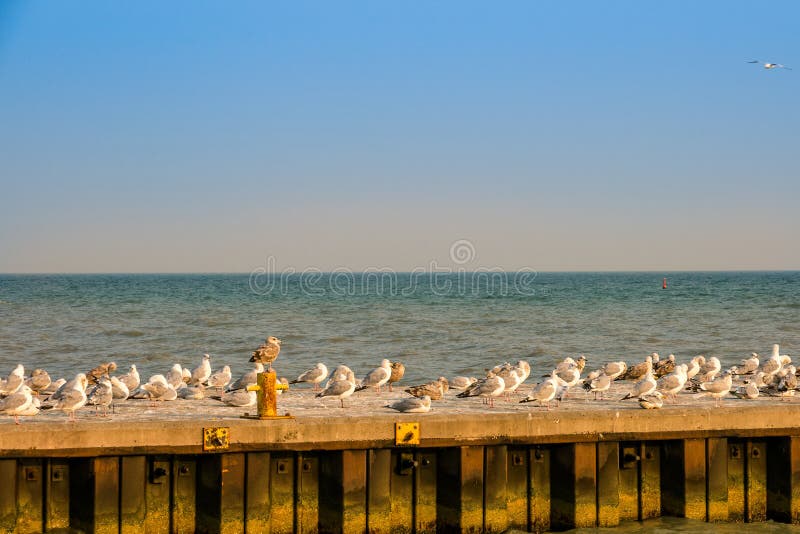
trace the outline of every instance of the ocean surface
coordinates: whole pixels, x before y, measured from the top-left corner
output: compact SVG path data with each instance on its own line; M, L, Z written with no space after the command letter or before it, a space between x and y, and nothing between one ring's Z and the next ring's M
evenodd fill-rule
M800 272L683 273L508 273L392 274L309 273L286 276L261 274L143 275L0 275L0 374L5 375L19 362L29 370L40 366L55 375L71 375L112 359L122 368L136 362L143 376L165 371L175 362L194 368L204 352L211 354L214 369L228 363L235 373L250 369L249 354L268 334L281 338L284 346L275 367L280 375L292 377L321 360L330 367L345 362L361 376L387 357L407 364L406 382L463 374L477 374L498 363L527 359L537 373L546 373L561 357L586 354L589 368L612 359L639 361L652 351L686 360L698 354L719 357L724 364L734 364L754 351L769 354L772 343L781 343L782 352L796 357L800 344ZM667 277L668 289L662 289L662 278Z

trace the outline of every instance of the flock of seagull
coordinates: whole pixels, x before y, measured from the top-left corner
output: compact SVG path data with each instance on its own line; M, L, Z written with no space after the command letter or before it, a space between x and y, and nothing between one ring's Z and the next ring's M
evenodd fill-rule
M257 382L257 375L270 368L280 352L280 340L270 336L252 355L253 369L234 380L230 367L225 365L214 372L208 353L192 370L175 363L165 374L155 374L143 383L134 363L125 374L112 375L118 368L114 362L104 363L85 373L78 373L74 378L53 380L44 369L36 369L27 377L21 363L0 384L0 413L13 417L18 425L20 416L32 416L49 409L67 412L69 421L75 421L75 412L86 406L95 406L96 414L106 416L116 401L128 399L150 399L152 407L158 402L212 398L231 406L245 407L256 405L256 392L246 388ZM549 410L578 386L601 401L615 381L626 380L633 382L622 400L635 399L643 409L657 409L687 390L714 398L718 407L728 394L748 400L764 395L786 398L794 395L798 388L797 370L788 355L782 355L777 343L768 358L762 359L755 352L736 366L723 370L718 358L697 356L685 363L678 363L672 353L664 359L654 352L641 362L628 366L624 361L611 361L584 375L587 359L582 355L575 359L566 357L521 399L521 403L535 402ZM401 412L424 413L431 410L432 401L441 400L450 389L459 391L457 398L480 397L491 409L496 398L503 396L508 400L531 375L531 366L522 359L514 364L504 363L487 370L482 378L459 376L449 380L445 377L403 389L410 395L384 406ZM380 365L358 380L354 372L345 365L337 366L331 374L324 363L319 363L293 380L279 379L286 384L311 384L317 398L339 400L343 409L345 399L359 391L373 389L379 394L383 386L391 388L404 377L405 365L384 358Z

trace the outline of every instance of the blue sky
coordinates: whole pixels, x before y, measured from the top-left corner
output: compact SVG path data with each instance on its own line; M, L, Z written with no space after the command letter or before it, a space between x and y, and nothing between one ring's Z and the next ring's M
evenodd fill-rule
M88 272L251 271L272 255L280 266L322 268L384 266L405 270L447 260L450 243L470 239L478 255L468 267L492 266L546 270L800 269L797 151L800 83L799 3L793 2L158 2L4 1L0 11L0 272ZM766 71L747 59L781 62L798 69Z

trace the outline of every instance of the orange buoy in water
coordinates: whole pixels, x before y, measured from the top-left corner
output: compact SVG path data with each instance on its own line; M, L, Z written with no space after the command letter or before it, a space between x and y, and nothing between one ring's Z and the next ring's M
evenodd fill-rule
M663 278L662 283L662 289L667 289L667 279L665 278Z

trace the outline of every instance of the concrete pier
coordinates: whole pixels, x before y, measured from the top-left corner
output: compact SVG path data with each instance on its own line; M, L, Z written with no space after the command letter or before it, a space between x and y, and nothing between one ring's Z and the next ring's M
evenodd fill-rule
M353 410L294 404L295 419L264 421L239 418L244 409L227 408L211 401L177 404L170 408L149 408L144 401L128 401L109 421L84 412L77 423L67 423L62 414L44 414L15 425L8 420L0 424L0 532L39 532L71 528L87 532L499 532L512 528L536 532L586 526L613 526L622 522L668 515L711 521L800 521L800 402L730 400L722 409L709 402L684 403L651 412L632 404L573 400L551 411L516 403L501 403L493 411L476 402L448 400L427 414L401 414L379 409L387 401L372 394ZM396 429L399 422L418 423L419 445L404 445ZM204 441L205 429L225 429L229 442L210 444Z

